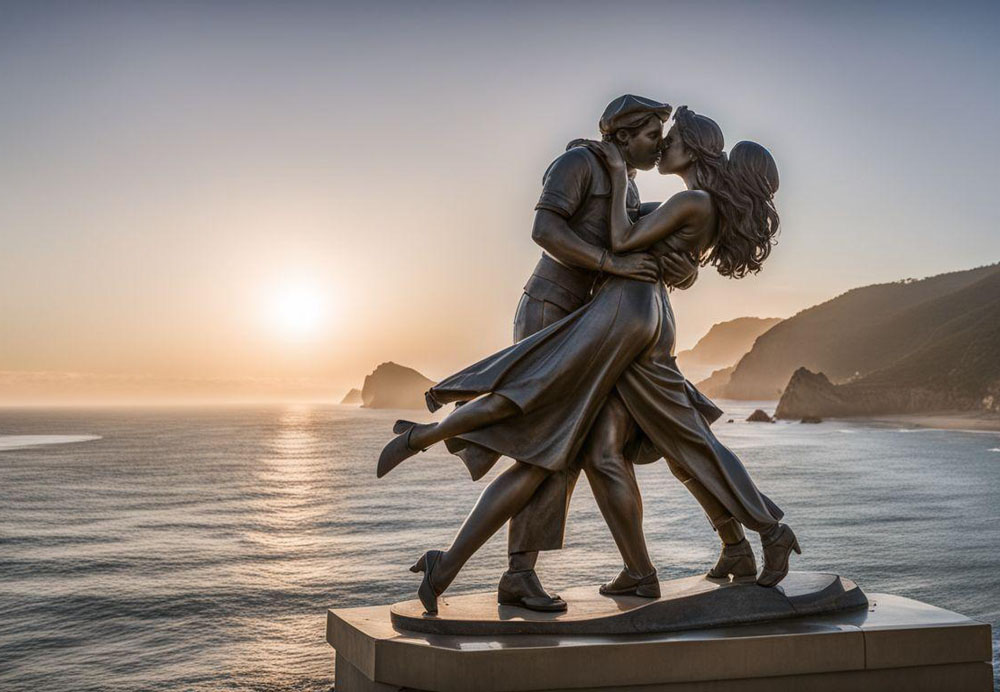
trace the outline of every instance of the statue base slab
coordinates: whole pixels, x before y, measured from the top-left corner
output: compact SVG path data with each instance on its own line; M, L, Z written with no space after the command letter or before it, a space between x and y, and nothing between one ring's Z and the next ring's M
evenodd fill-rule
M661 583L661 598L653 599L630 596L601 596L596 586L575 587L560 594L570 607L564 613L539 613L512 606L497 606L495 592L439 598L439 612L436 616L426 615L419 599L391 605L390 614L393 625L406 631L434 634L472 635L533 634L618 634L657 633L742 624L865 608L869 603L857 584L838 575L810 572L792 572L775 588L764 588L753 583L735 584L725 580L712 580L700 575Z
M615 690L622 692L778 692L786 690L949 690L992 691L992 643L989 626L940 608L889 594L869 594L866 607L745 624L726 624L675 631L606 634L574 633L572 626L587 628L585 610L596 607L595 586L562 592L570 608L561 620L568 629L553 633L451 634L406 630L393 623L412 611L402 605L328 610L326 639L336 650L336 692L495 692L576 690L580 692ZM496 616L482 617L495 593L449 597L436 620L446 619L446 613L479 613L468 622L555 622L560 618L520 609L490 605ZM670 599L669 594L685 593L680 599L720 590L717 585L697 587L684 579L662 584L664 596L654 603ZM801 572L791 574L783 596L795 602L794 583L807 583ZM733 585L726 590L747 589L741 600L760 587ZM653 605L648 600L645 605L624 607L623 615ZM851 581L841 580L846 594L857 588ZM608 618L608 613L598 607L592 619ZM618 608L621 599L604 599Z

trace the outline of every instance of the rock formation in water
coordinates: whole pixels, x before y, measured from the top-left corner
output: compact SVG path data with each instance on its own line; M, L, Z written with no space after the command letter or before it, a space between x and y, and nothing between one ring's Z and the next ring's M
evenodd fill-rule
M824 374L834 386L865 380L884 388L880 397L886 397L891 379L898 378L910 388L905 395L897 389L891 408L904 404L908 410L937 399L946 383L934 384L935 395L928 398L916 391L922 377L944 375L957 365L963 373L954 395L958 400L989 395L988 368L972 367L966 359L999 361L1000 345L987 327L1000 309L1000 266L993 265L976 269L855 289L782 321L757 338L752 348L737 364L726 382L716 379L706 393L715 397L753 400L779 398L794 371L801 367Z
M834 384L822 373L814 373L803 367L794 372L780 400L774 418L784 419L847 415L845 405Z
M366 408L405 408L420 409L425 408L424 393L435 383L415 370L390 362L380 364L365 380L362 391L362 405Z
M695 381L716 370L732 366L751 349L755 340L762 334L781 321L781 318L742 317L713 325L706 335L701 338L693 348L676 354L679 368L690 380Z
M831 383L826 376L801 368L794 373L778 404L776 418L838 417L940 412L973 412L1000 417L1000 300L986 312L950 321L944 334L890 366L853 381L838 385Z
M352 388L344 397L340 403L343 405L359 405L363 403L362 392L356 388Z
M757 409L745 420L748 422L762 422L771 423L775 422L773 418L761 409Z

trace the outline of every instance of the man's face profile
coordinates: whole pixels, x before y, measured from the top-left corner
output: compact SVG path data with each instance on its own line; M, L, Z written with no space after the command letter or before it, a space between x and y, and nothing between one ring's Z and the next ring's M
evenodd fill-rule
M626 163L635 168L642 170L650 170L655 166L661 151L662 141L662 124L658 118L650 118L648 122L634 130L622 130L616 133L616 138L621 148Z

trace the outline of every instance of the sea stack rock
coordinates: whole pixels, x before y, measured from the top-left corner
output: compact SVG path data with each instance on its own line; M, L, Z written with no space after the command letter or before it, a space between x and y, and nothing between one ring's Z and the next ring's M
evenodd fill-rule
M365 380L361 395L363 408L402 408L419 409L425 407L424 393L435 383L415 370L392 362L381 363Z
M845 405L836 388L823 373L814 373L803 367L794 372L785 389L778 404L775 417L779 419L812 419L845 413Z
M760 422L773 423L774 419L761 409L757 409L745 420L748 422Z
M340 403L343 405L359 405L363 403L362 392L356 388L352 388L344 397Z

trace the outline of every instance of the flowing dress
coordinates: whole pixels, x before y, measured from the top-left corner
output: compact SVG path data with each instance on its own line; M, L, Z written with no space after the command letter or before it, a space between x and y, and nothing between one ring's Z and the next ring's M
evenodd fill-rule
M559 321L517 343L470 366L438 383L427 392L428 407L433 411L447 403L466 401L487 393L499 394L514 403L520 412L497 423L461 435L448 441L449 449L464 459L475 477L485 472L468 464L480 448L554 471L565 469L575 461L597 414L615 388L642 433L625 453L633 463L647 463L664 456L702 484L746 527L757 531L771 526L783 516L781 510L758 489L738 457L716 438L709 425L723 413L680 374L673 353L676 332L673 314L665 285L609 276L602 278L591 301Z

